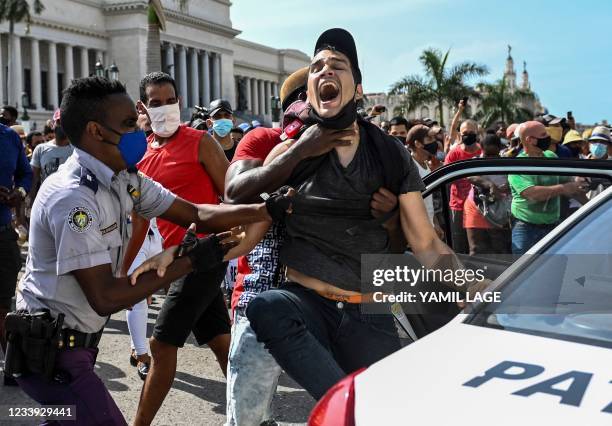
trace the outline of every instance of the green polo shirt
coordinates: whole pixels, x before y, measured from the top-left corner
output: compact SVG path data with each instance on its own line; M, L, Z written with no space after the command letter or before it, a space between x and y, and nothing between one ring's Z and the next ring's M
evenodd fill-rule
M558 176L548 175L509 175L508 179L513 199L512 198L511 213L515 218L524 222L535 224L553 224L559 221L560 215L560 197L558 196L545 201L531 201L521 195L526 189L535 186L550 186L565 182L567 179ZM544 152L544 157L549 158L558 158L556 154L548 150ZM516 157L527 157L526 152L522 152Z

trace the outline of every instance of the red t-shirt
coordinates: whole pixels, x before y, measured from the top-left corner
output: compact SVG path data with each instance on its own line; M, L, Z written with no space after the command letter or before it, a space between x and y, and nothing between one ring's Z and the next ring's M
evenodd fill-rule
M281 142L280 137L283 131L279 128L270 128L258 127L258 128L251 130L240 142L237 147L232 160L232 163L241 160L259 160L264 161L267 156L277 144Z
M242 160L260 160L263 162L267 156L277 144L281 142L280 136L283 131L279 128L267 128L259 127L246 134L238 145L233 158L232 163ZM245 276L252 273L248 260L246 256L242 256L238 260L237 272L236 279L233 291L231 304L233 311L236 307L240 296L244 291L244 280Z
M457 211L463 211L464 202L470 191L471 185L467 179L460 179L453 182L450 189L450 200L449 205L451 209ZM470 159L481 155L481 151L480 146L475 152L469 152L465 151L462 144L461 144L450 150L445 159L445 164L449 164L455 162Z
M195 204L219 204L219 195L210 177L199 160L199 149L201 138L205 132L181 125L178 131L162 146L156 148L152 146L154 135L149 136L147 151L138 165L139 170L171 191L178 196ZM164 248L180 244L184 236L186 229L168 221L158 218L157 222L160 233L164 239Z

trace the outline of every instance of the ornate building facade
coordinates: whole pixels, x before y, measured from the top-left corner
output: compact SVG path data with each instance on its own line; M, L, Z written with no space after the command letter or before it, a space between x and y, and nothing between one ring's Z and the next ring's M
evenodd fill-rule
M132 98L138 99L138 83L146 72L147 18L148 0L46 0L43 14L35 15L28 30L25 24L16 24L14 37L9 37L7 21L0 25L0 101L17 106L22 110L24 94L29 115L38 129L60 103L62 91L72 79L95 74L97 62L107 70L114 64L119 73L119 80L125 83ZM278 94L280 85L289 74L309 63L309 56L299 51L290 49L280 50L238 38L240 31L232 26L229 0L190 0L183 2L172 0L161 0L166 18L166 28L161 33L162 70L172 75L176 80L181 97L184 119L194 105L207 105L211 100L221 97L228 99L236 109L241 109L242 113L269 122L271 118L270 96ZM8 82L8 65L13 68L14 81ZM11 55L9 60L9 42Z

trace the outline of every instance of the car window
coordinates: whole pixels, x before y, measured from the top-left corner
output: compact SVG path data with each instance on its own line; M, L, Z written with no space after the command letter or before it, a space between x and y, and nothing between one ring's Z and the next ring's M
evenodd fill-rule
M434 191L429 196L434 200L435 212L435 224L439 226L444 240L457 254L464 254L463 260L476 266L491 265L492 279L496 277L564 220L577 211L582 205L605 189L612 182L607 178L598 178L583 176L560 176L547 174L521 173L507 174L476 174L451 181L444 187ZM549 196L541 192L568 183L569 190L574 189L573 194Z
M468 322L494 328L499 328L612 347L612 238L612 200L609 199L563 235L542 254L529 259L529 264L502 288L501 303L489 304Z

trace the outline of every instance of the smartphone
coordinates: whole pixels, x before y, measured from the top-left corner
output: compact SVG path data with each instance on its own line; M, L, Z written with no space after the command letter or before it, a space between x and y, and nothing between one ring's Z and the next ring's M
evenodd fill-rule
M469 97L465 96L467 97L465 97L462 99L465 107L466 106L467 106L468 101Z
M572 111L568 111L567 114L567 118L568 120L573 118L573 116Z

